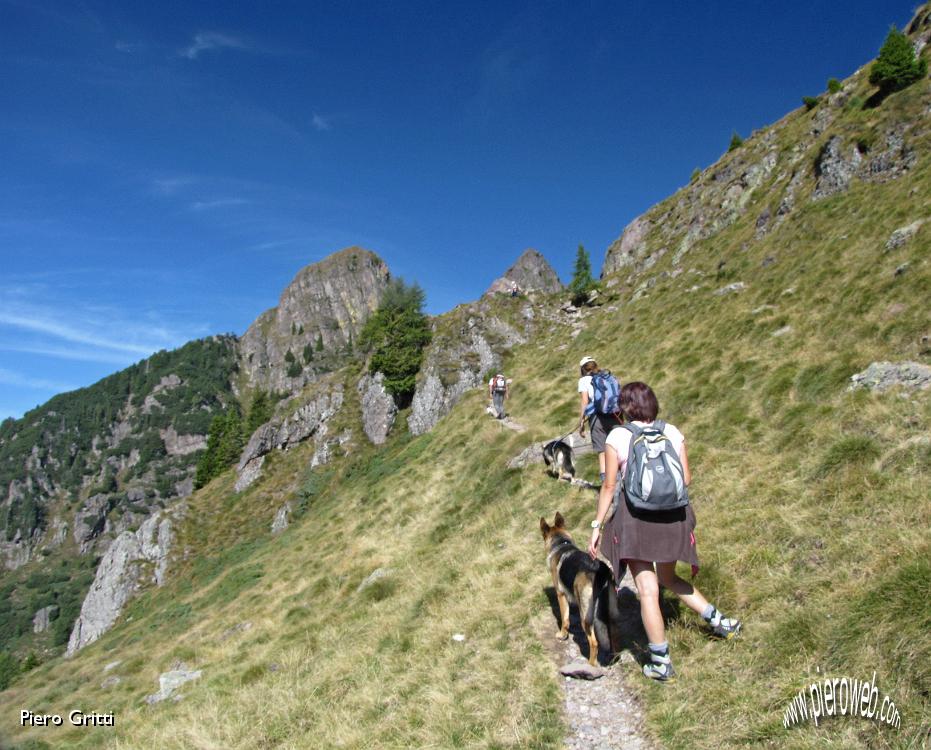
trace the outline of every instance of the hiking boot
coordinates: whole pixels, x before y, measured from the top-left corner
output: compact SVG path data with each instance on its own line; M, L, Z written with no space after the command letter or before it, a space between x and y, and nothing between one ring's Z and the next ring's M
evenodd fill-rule
M676 673L672 665L668 649L664 652L658 653L652 649L650 653L651 661L643 666L643 674L647 677L662 682L671 682L675 680Z
M736 636L739 632L741 628L741 623L738 619L724 618L722 617L717 625L712 625L712 634L721 639L728 640Z

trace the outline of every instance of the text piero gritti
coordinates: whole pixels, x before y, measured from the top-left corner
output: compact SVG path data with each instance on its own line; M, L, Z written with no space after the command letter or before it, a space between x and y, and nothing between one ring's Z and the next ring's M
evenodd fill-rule
M114 713L85 712L75 708L67 714L67 722L74 726L115 726ZM66 720L59 714L35 713L24 708L20 713L20 726L62 726Z

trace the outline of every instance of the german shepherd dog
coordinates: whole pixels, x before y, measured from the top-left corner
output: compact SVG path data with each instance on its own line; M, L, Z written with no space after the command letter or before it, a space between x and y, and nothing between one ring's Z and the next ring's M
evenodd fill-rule
M589 645L589 663L596 666L599 643L607 652L613 652L610 633L610 608L608 600L614 594L609 566L598 560L593 560L588 553L576 547L566 529L563 517L557 512L552 526L541 516L540 523L549 566L560 611L561 626L555 637L561 640L568 639L569 617L569 603L576 605L579 609L582 626Z
M555 478L571 481L575 474L575 469L572 456L572 449L568 444L561 440L554 440L543 446L543 457L547 467L547 471Z

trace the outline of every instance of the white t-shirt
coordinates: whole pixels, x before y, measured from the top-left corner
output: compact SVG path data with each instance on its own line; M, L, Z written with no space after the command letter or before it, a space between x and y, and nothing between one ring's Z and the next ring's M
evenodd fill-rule
M580 393L587 392L589 396L589 403L593 402L594 398L594 391L592 383L592 375L587 375L579 378L577 391Z
M632 435L630 431L621 427L617 427L610 432L606 440L606 445L610 445L616 451L618 459L619 480L625 475ZM663 433L670 441L680 458L685 439L681 432L674 425L666 423ZM654 424L651 422L647 423L634 420L633 424L644 427Z

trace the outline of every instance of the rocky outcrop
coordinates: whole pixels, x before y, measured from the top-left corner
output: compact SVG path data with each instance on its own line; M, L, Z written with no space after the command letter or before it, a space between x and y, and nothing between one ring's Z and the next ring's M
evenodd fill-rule
M812 197L813 201L824 198L847 190L849 185L860 166L862 159L860 152L855 146L844 147L843 139L837 135L828 140L821 152L816 163L816 172L817 182Z
M160 585L164 582L172 538L171 521L160 513L149 517L136 532L126 531L119 535L110 546L99 564L94 581L83 602L80 614L75 623L67 646L66 655L72 655L85 646L95 641L113 625L128 600L132 597L147 578L153 583Z
M394 423L397 412L397 407L392 397L386 390L384 386L384 376L380 371L373 375L366 374L359 380L357 388L359 392L362 423L365 434L373 444L379 445L384 443L390 430Z
M502 276L493 282L485 294L510 294L514 292L523 294L534 291L545 293L555 293L562 290L563 286L554 270L541 253L532 248L524 251L515 263Z
M294 393L325 369L331 369L345 361L348 347L356 340L366 319L377 307L390 278L386 264L374 252L351 246L301 270L281 294L278 306L260 315L241 338L241 367L252 385L266 391Z
M864 388L881 392L891 388L900 387L910 389L925 390L931 387L931 366L913 362L896 363L886 362L873 362L865 370L852 376L849 390Z
M339 410L343 403L342 385L336 384L331 391L325 392L305 403L283 419L275 419L260 427L254 432L242 453L237 468L238 477L235 486L236 491L241 492L250 486L260 475L265 456L273 450L285 450L305 440L321 430L326 424Z

